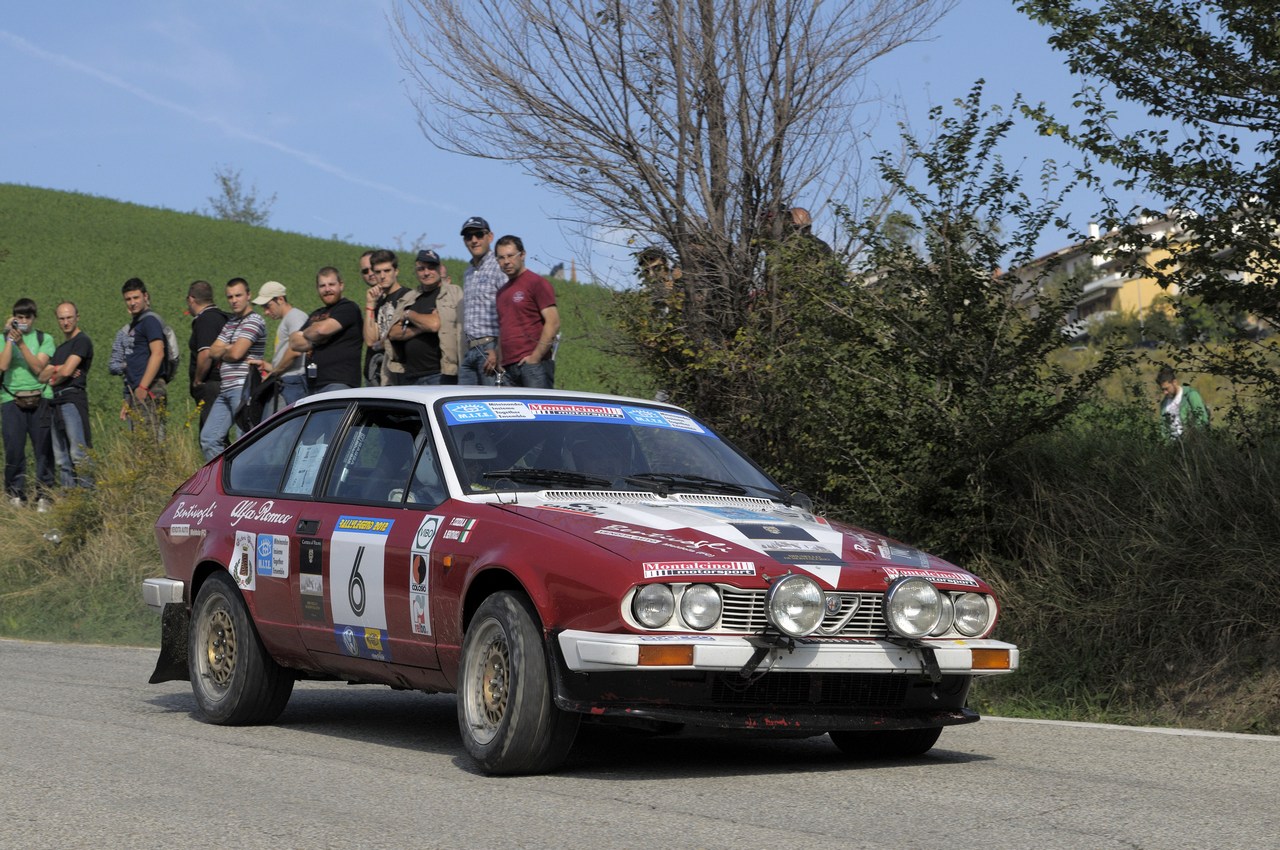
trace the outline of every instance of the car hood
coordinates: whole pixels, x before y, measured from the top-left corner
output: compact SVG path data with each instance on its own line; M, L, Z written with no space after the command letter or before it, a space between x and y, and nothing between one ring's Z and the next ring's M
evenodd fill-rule
M937 584L970 589L987 588L976 576L945 561L881 535L827 520L801 509L763 499L679 494L664 498L649 494L578 491L511 494L505 497L500 507L588 542L639 565L645 579L696 580L718 579L742 586L764 586L765 578L790 571L808 573L829 589L883 589L889 581L901 576L920 575Z

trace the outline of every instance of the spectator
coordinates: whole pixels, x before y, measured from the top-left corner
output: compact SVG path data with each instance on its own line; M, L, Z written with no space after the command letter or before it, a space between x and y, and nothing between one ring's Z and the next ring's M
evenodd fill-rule
M363 337L367 350L365 364L365 381L367 385L378 386L386 384L383 367L384 355L384 340L397 304L409 292L398 281L398 259L394 252L387 250L376 250L370 255L370 265L377 283L366 291L366 306L363 323Z
M377 278L373 271L371 261L373 250L368 250L361 254L359 260L359 266L361 275L367 287L372 287L378 283Z
M235 412L240 403L251 366L249 360L261 360L265 354L266 325L261 315L253 310L247 282L242 278L234 278L226 285L226 295L231 315L208 351L210 358L219 363L220 392L200 433L201 446L206 460L212 459L228 446L228 434L233 425Z
M309 315L301 330L291 334L290 345L295 351L308 353L307 374L309 392L322 392L326 390L360 387L361 373L362 324L360 309L355 303L343 296L344 285L338 269L324 266L316 275L316 288L323 305Z
M291 404L306 395L305 358L291 348L289 341L292 334L302 329L308 315L287 301L287 288L279 282L269 281L262 285L257 296L252 303L263 307L267 316L280 322L277 328L272 362L268 365L259 363L254 365L263 365L267 373L275 377L278 383L277 398L281 407Z
M461 289L447 280L447 274L437 253L432 250L422 250L417 253L415 268L419 286L402 298L391 319L387 339L387 369L392 383L400 385L432 385L444 383L447 376L456 376L461 352L461 334L459 310L463 296Z
M228 319L228 314L215 306L212 286L208 281L197 280L190 285L187 297L188 312L192 317L192 328L189 340L189 391L191 396L199 405L199 425L202 430L215 401L220 393L221 385L217 364L209 357L209 350Z
M65 301L57 305L56 317L64 338L41 373L40 380L50 385L52 391L50 425L53 456L58 470L59 482L63 487L93 487L93 481L88 472L87 449L92 447L87 397L87 376L92 366L94 351L90 337L78 327L78 309L73 302Z
M787 211L784 221L784 235L788 237L795 235L801 240L801 244L808 246L810 250L816 251L819 255L826 256L834 253L830 245L812 232L812 216L806 208L794 207Z
M160 377L167 354L163 323L150 309L150 299L145 283L136 277L126 281L122 288L122 296L131 321L116 335L109 372L123 375L125 401L121 411L121 418L129 421L132 429L135 418L141 420L162 440L164 434L163 423L167 393L166 381Z
M1179 439L1190 429L1207 428L1209 423L1209 412L1198 391L1190 386L1181 386L1173 369L1165 365L1158 372L1156 381L1163 394L1159 407L1165 434L1172 439Z
M499 330L496 298L497 292L506 282L506 276L502 272L491 249L493 235L485 218L476 216L466 220L461 229L462 238L471 258L464 275L463 303L463 318L464 352L458 375L458 383L464 385L494 385L498 366L496 350Z
M509 281L496 293L500 333L499 351L506 382L513 386L536 388L551 388L554 384L554 362L555 346L560 324L554 291L548 281L525 267L525 251L520 237L506 235L496 242L496 260Z
M3 436L5 459L4 489L12 505L19 507L26 503L26 445L29 436L36 461L37 487L37 509L43 513L49 509L47 494L54 485L52 448L49 427L51 390L39 378L54 352L53 338L34 327L37 311L35 301L22 297L14 304L12 317L5 323L3 345L0 351L0 430Z

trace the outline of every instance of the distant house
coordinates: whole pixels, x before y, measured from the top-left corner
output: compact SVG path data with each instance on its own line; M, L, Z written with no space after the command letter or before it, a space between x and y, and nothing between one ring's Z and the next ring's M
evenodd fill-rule
M1081 289L1075 305L1064 318L1064 333L1073 338L1085 336L1091 324L1109 316L1121 314L1134 316L1140 319L1154 309L1165 309L1156 301L1163 296L1177 295L1177 288L1162 289L1151 276L1137 276L1122 267L1127 264L1114 256L1122 246L1116 243L1120 237L1117 230L1102 234L1096 224L1090 222L1088 239L1043 255L1025 266L1009 271L1028 285L1022 299L1027 302L1046 287L1077 281ZM1176 236L1179 231L1176 221L1166 216L1140 218L1137 223L1146 235L1157 239L1167 236ZM1143 259L1149 267L1170 255L1166 249L1149 249Z

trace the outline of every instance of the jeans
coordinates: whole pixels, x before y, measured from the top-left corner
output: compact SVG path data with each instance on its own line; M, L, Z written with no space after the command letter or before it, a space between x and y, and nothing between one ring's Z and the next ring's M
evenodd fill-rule
M504 384L516 387L548 389L553 388L554 378L554 361L547 360L534 364L513 364L504 367Z
M30 437L35 456L38 488L40 495L52 489L54 484L54 466L49 424L51 406L46 398L35 411L22 411L15 402L0 403L0 430L3 436L5 463L4 479L6 494L11 497L26 499L26 441Z
M200 442L205 461L211 460L229 445L228 434L233 425L235 410L241 399L243 384L237 383L229 387L225 385L209 409L209 414L200 433Z
M58 471L59 482L62 487L92 487L94 482L87 472L88 463L86 429L87 423L83 420L80 408L74 402L51 405L51 425L52 451Z
M307 383L305 374L299 373L295 375L287 375L280 378L278 398L280 408L291 404L304 397L307 393Z
M439 373L423 375L411 381L409 385L422 386L429 386L440 385L442 382L443 375Z
M457 380L458 385L473 385L494 386L496 382L495 375L485 373L484 366L488 352L496 349L496 343L492 341L471 347L465 352L459 365Z

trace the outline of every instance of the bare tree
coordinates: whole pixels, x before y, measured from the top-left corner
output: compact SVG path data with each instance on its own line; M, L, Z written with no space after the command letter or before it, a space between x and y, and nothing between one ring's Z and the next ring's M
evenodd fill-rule
M575 204L586 232L633 232L643 245L661 245L682 268L690 335L710 341L731 334L748 299L758 292L760 238L780 235L781 217L770 215L820 187L830 196L852 172L862 92L857 84L871 61L927 32L956 0L648 0L510 0L481 4L463 0L405 0L397 12L402 62L423 92L417 107L424 134L441 149L517 163Z
M259 197L256 185L244 186L241 171L228 165L222 165L214 169L215 180L218 186L219 193L208 198L211 215L217 218L249 224L255 226L266 226L269 221L271 208L277 199L275 193L265 200Z

